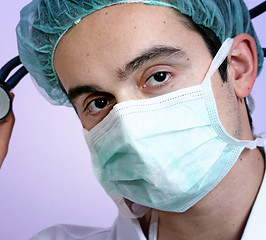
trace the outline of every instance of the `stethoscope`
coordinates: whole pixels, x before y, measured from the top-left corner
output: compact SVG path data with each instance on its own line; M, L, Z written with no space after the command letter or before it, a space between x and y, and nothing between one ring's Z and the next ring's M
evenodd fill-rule
M21 62L19 56L17 56L5 64L0 70L0 122L4 121L4 119L8 116L12 109L12 99L10 94L9 93L18 83L28 72L24 66L20 67L8 80L6 80L11 71L20 65L21 65Z
M0 122L4 121L10 113L12 109L12 99L10 94L9 93L19 82L28 72L26 68L22 65L9 79L8 76L12 70L21 65L21 62L19 56L17 56L5 64L0 70ZM266 11L266 1L265 1L260 4L249 11L251 19L255 18L261 14ZM263 48L264 53L264 57L266 57L266 48Z

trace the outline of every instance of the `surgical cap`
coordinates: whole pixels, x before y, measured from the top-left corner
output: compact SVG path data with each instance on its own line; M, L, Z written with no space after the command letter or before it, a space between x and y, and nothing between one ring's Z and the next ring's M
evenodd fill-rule
M263 52L249 16L249 12L246 6L242 0L157 0L153 1L145 0L122 0L118 1L100 0L34 0L21 10L21 18L16 30L17 34L19 54L22 62L31 75L42 95L53 104L70 106L68 98L60 86L59 80L53 66L53 57L55 49L62 36L83 17L104 7L119 3L130 2L139 2L152 5L157 5L175 8L185 15L190 16L195 23L211 29L219 39L222 44L226 38L231 38L241 33L246 33L252 36L256 41L258 53L258 72L260 72L263 62Z

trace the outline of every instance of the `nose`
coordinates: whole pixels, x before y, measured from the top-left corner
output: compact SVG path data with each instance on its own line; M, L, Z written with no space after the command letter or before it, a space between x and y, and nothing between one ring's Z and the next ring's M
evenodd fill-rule
M131 100L135 100L144 99L145 97L141 92L139 88L135 87L129 88L131 87L122 87L117 91L115 95L116 101L118 103L119 103Z

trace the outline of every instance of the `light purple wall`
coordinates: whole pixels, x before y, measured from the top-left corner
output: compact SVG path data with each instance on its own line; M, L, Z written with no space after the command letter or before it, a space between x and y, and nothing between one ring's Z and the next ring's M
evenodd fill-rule
M89 153L83 139L81 126L73 110L63 107L52 106L42 98L36 90L28 75L14 90L16 96L14 106L16 117L16 122L8 155L0 172L0 239L24 240L44 228L60 223L99 226L110 226L117 213L116 207L96 181L91 169ZM0 42L0 67L17 54L15 32L14 30L19 18L19 10L30 0L0 0ZM265 92L266 86L266 71L264 70L258 79L253 92L256 104L256 109L253 115L257 132L266 131L266 117L265 110L266 96ZM266 41L265 24L266 14L253 21L263 46L266 47ZM263 1L261 0L248 0L247 3L250 8Z

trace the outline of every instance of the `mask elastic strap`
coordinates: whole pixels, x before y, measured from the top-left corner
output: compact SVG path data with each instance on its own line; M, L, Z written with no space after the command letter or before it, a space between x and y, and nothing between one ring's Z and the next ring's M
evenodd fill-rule
M125 198L119 197L121 198L113 199L119 210L122 214L124 217L129 218L133 218L131 219L143 217L150 209L151 208L147 207L134 203L132 204L135 204L134 209L133 211L126 203L124 199Z
M234 39L232 38L227 38L222 45L214 58L209 69L208 73L206 75L205 79L212 77L212 75L216 72L228 55L232 46Z
M257 138L253 141L249 142L247 146L245 147L252 150L258 147L264 147L266 146L265 143L266 145L266 140L262 138Z
M147 239L151 240L155 240L157 239L158 231L158 222L159 218L157 210L153 209L152 208L151 218L149 228L149 238Z

